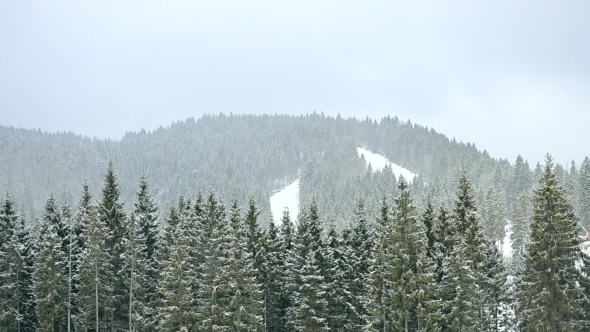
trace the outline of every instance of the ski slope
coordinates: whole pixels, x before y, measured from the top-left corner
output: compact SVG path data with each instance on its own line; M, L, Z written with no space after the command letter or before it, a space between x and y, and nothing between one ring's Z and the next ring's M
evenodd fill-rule
M297 216L299 212L299 178L271 196L270 201L271 211L275 225L280 226L283 213L284 208L288 208L290 212L291 220L294 221Z
M367 149L358 147L357 150L359 157L363 156L368 166L370 164L374 172L375 171L384 169L387 164L394 174L397 179L399 179L401 175L409 182L413 182L412 181L416 175L409 170L389 161L386 157L380 154L374 153Z

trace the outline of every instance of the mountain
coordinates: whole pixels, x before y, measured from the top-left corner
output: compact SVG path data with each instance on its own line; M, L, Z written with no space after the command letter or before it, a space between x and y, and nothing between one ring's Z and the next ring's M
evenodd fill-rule
M380 120L333 117L313 113L300 116L276 115L206 115L198 119L190 118L150 132L144 131L127 133L121 140L104 140L80 136L73 133L51 133L35 130L0 127L0 190L11 194L26 213L38 216L48 196L52 193L72 203L76 201L81 191L81 183L87 181L93 193L99 193L109 159L113 162L122 190L122 199L132 202L140 178L144 176L150 184L155 199L163 211L182 195L193 195L200 191L205 192L212 188L229 201L247 202L249 197L256 200L262 212L261 220L265 223L270 219L270 198L273 193L299 178L300 200L307 203L315 196L325 216L337 224L350 214L359 199L364 200L368 213L375 213L382 197L396 190L396 180L391 170L367 171L364 158L359 158L359 148L371 150L418 175L411 184L419 205L429 197L443 202L455 190L459 171L463 170L482 195L490 187L496 187L505 194L505 202L509 207L516 192L531 189L533 176L527 163L525 171L505 160L493 158L473 144L452 140L430 128L409 122L402 122L396 117L386 117ZM523 171L529 180L515 188L513 178Z

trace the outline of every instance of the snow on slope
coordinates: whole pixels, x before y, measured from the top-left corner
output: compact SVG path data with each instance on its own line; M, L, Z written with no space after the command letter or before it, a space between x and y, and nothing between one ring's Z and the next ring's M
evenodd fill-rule
M271 210L275 224L275 225L280 226L284 208L287 207L289 210L292 222L296 218L299 212L299 178L271 196L270 200Z
M369 163L374 171L378 170L382 170L387 164L391 168L396 178L399 179L400 175L403 175L405 179L409 182L413 180L416 175L407 169L403 168L403 167L389 161L385 156L378 154L374 153L367 149L358 147L357 150L358 155L364 157L368 167Z

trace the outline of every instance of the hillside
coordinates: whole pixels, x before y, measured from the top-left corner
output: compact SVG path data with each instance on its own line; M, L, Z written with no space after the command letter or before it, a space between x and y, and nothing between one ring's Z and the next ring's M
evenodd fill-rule
M210 115L178 122L151 132L128 133L120 140L99 140L68 133L54 133L0 126L0 191L10 192L26 213L38 216L50 192L74 205L85 179L95 195L99 193L108 161L112 160L120 182L124 201L132 202L141 176L145 177L162 212L182 195L190 196L213 188L229 201L247 202L249 198L255 198L262 211L262 224L268 222L270 215L270 196L299 177L301 202L309 202L314 196L327 218L338 223L351 213L358 200L363 199L370 214L375 212L383 196L396 192L395 178L390 170L368 171L358 153L359 146L375 152L418 175L412 183L418 205L423 204L428 196L445 204L455 189L459 170L464 170L478 192L483 203L487 189L493 187L505 197L504 203L509 207L517 192L530 190L534 177L528 165L521 161L512 166L508 160L496 160L472 144L452 140L432 129L389 117L378 120L330 117L315 113L302 116L268 115ZM570 172L560 172L565 179Z

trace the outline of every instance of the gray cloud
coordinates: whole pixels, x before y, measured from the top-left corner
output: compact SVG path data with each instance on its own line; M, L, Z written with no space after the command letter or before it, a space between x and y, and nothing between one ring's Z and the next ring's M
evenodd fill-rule
M71 131L92 136L118 138L128 130L152 129L189 116L222 112L247 113L307 113L315 110L336 115L379 118L388 114L429 126L459 140L472 142L495 157L514 159L519 152L533 164L550 151L559 162L580 161L588 153L584 143L590 141L590 133L584 127L589 121L590 27L586 17L590 4L576 1L498 2L457 1L447 5L440 2L350 1L245 2L241 1L132 1L72 2L50 1L41 3L7 2L0 4L0 124Z

